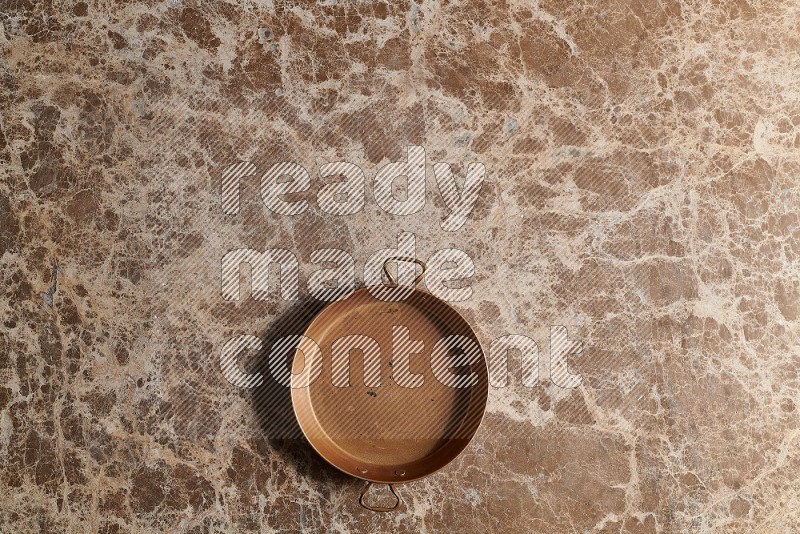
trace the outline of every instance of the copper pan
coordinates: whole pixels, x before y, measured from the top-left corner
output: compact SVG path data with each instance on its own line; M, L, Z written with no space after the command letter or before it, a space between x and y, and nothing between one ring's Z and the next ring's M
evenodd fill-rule
M447 465L463 451L479 428L488 400L488 373L486 357L474 332L464 318L447 303L416 286L424 274L425 264L413 258L389 258L383 266L389 282L382 290L403 292L404 299L397 301L378 300L364 287L346 298L327 305L312 321L306 330L305 337L317 345L300 343L292 363L292 404L300 428L311 445L328 463L347 474L368 481L358 502L372 511L391 511L401 504L393 485L426 477ZM423 268L413 287L398 286L386 267L391 261L413 261ZM397 501L390 507L371 506L365 502L371 483L386 483Z

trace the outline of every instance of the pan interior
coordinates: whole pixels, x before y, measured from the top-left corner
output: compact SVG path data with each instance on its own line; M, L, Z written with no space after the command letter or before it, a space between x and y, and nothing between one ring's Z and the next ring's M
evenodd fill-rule
M310 386L292 392L300 424L312 444L330 463L356 476L373 479L376 472L400 473L407 477L422 476L441 467L457 455L476 431L485 408L487 389L486 362L481 352L470 364L451 367L457 377L472 376L475 383L468 387L454 387L439 380L432 370L431 357L435 344L447 336L460 335L479 345L468 324L448 305L424 292L416 291L406 300L399 302L378 301L363 291L329 306L313 321L305 334L320 346L322 357L322 373ZM353 335L369 337L378 344L380 363L376 374L377 351L373 350L372 368L366 365L365 350L356 348L349 351L349 385L343 384L341 351L335 367L332 358L334 342ZM403 379L401 352L409 350L409 372L421 376L421 385L414 387ZM293 372L298 373L308 362L304 356L295 358ZM455 358L464 351L446 351L446 358ZM380 386L374 383L379 375ZM340 378L335 384L334 375Z

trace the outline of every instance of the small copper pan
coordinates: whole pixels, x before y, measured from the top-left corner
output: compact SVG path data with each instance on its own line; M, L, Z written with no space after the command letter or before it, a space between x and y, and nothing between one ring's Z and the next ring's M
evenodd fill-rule
M390 283L380 289L403 291L405 299L397 301L378 300L365 288L358 290L345 299L329 304L312 320L304 335L315 343L301 342L292 362L292 404L300 427L312 447L330 464L349 475L368 481L358 502L372 511L391 511L401 504L393 485L425 477L444 467L462 452L479 428L488 400L488 371L485 355L472 328L451 306L416 286L424 274L425 264L413 258L389 258L383 266ZM412 287L398 286L386 267L390 261L413 261L423 268ZM391 507L370 506L364 500L372 482L388 484L397 502Z

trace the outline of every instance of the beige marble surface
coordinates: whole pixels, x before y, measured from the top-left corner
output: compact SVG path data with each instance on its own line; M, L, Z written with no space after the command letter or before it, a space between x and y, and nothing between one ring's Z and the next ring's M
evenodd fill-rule
M208 2L4 2L0 19L0 319L0 532L315 532L795 532L800 530L800 329L800 89L800 8L796 2L559 1L523 2ZM230 336L272 333L294 306L278 297L229 303L220 294L220 259L230 248L287 248L300 258L301 290L311 271L310 252L327 246L348 250L360 271L371 252L393 245L400 230L415 233L419 258L453 246L474 260L473 297L456 304L485 344L506 333L530 336L547 354L550 325L564 325L585 350L568 364L584 378L580 388L562 389L544 377L535 388L523 387L513 358L509 388L492 388L484 425L463 455L439 474L399 487L405 503L397 514L370 514L356 503L363 482L339 475L300 440L284 439L280 410L260 416L256 394L230 385L220 372L219 351ZM431 177L423 212L402 218L379 210L368 187L365 210L352 216L330 216L318 209L319 165L340 159L357 163L371 180L382 165L403 158L407 145L425 146L428 162L450 162L461 175L469 162L483 162L488 174L476 206L462 230L445 233L438 224L448 212ZM243 180L240 214L224 215L219 194L223 168L242 159L263 167L284 159L301 163L312 175L309 210L295 217L269 213L259 199L257 180Z

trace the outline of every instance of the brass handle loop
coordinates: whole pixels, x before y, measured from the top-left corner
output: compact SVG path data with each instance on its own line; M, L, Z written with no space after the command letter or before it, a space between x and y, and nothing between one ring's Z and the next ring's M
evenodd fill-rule
M387 268L387 264L393 261L403 261L415 263L421 267L422 269L421 273L415 278L414 285L417 285L423 279L427 267L425 263L418 259L410 257L391 257L386 259L383 265L383 270L389 280L389 287L398 287L398 282L391 274Z
M364 488L360 495L359 502L362 507L374 512L389 512L397 509L401 502L400 498L396 492L393 484L388 484L390 490L396 500L395 504L390 507L385 507L371 506L365 502L365 498L370 488L374 484L370 480Z

